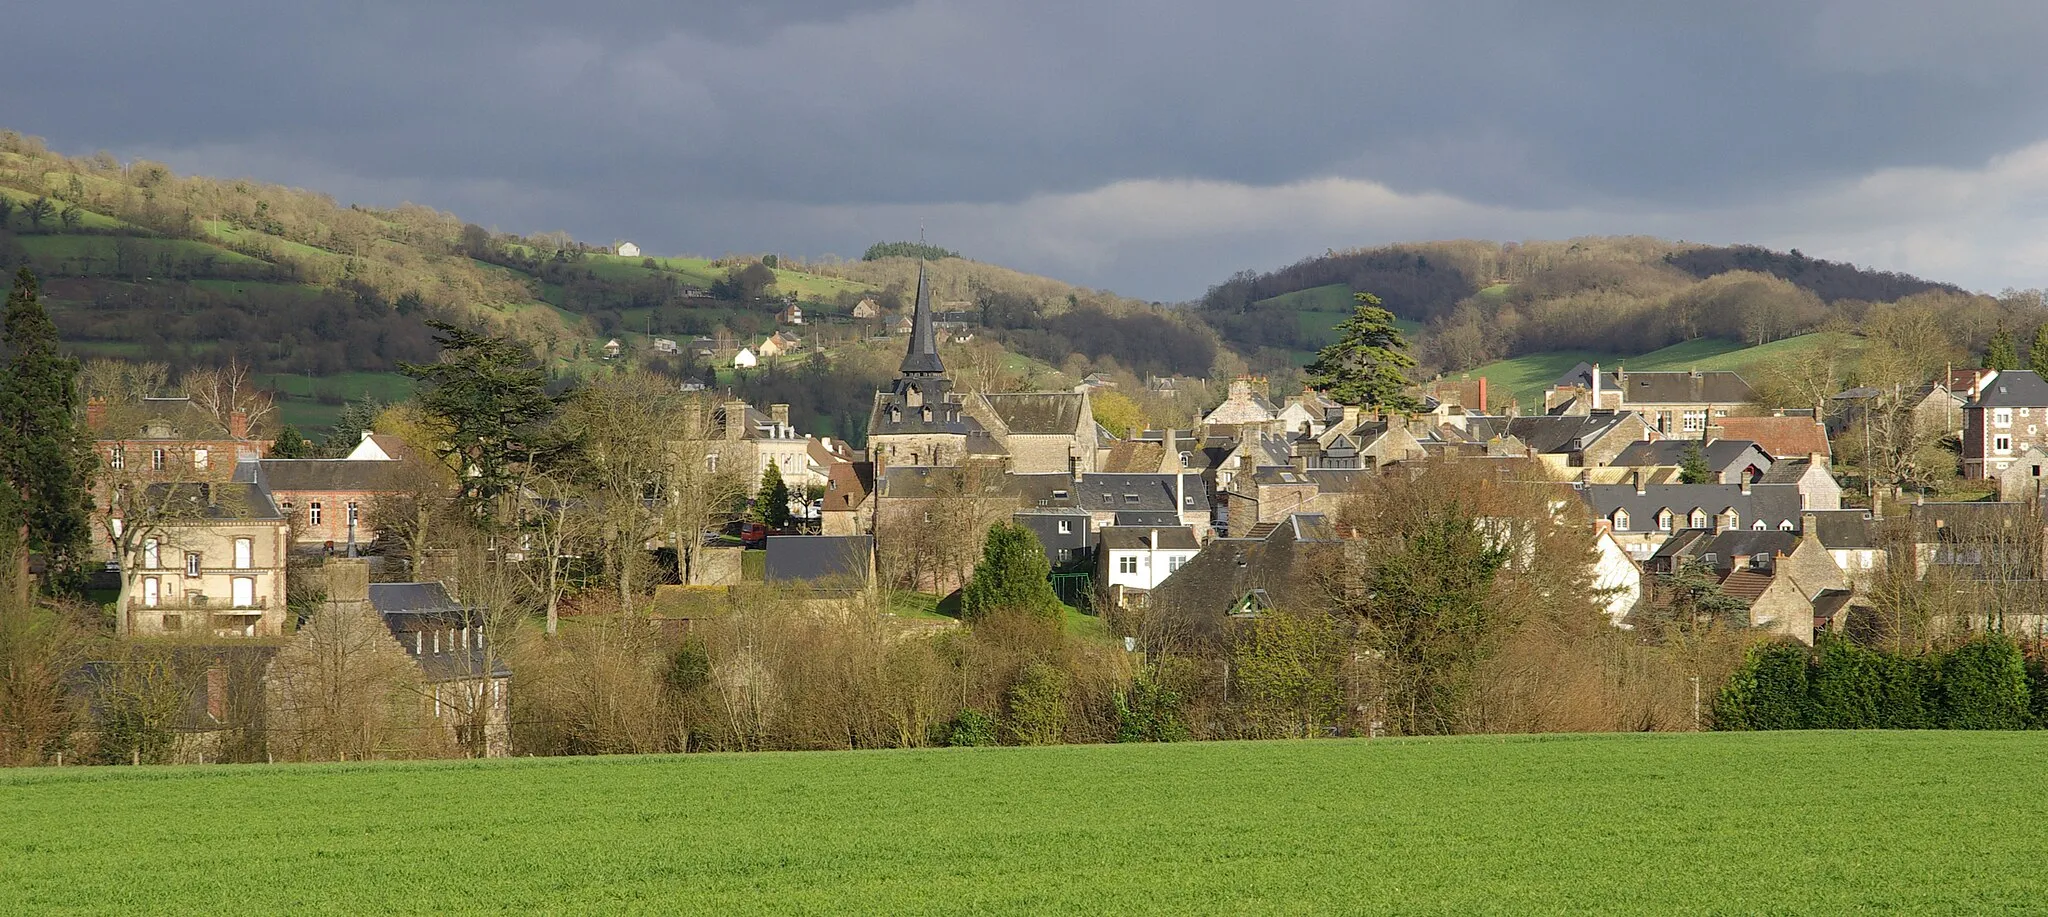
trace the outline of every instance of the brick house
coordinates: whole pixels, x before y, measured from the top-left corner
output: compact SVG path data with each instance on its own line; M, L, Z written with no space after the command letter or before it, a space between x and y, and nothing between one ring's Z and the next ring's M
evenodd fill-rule
M378 537L369 519L370 508L379 497L403 494L425 481L406 461L389 460L311 459L266 459L237 466L236 480L259 485L275 499L279 508L296 526L295 540L298 545L340 549L351 543L366 545Z

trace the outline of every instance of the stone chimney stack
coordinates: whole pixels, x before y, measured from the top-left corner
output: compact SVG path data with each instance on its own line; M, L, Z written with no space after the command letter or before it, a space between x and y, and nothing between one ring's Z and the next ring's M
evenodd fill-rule
M1637 469L1631 472L1631 480L1635 491L1638 496L1646 495L1646 488L1644 478L1644 474L1641 469Z
M1591 383L1589 412L1599 410L1601 406L1601 370L1598 363L1594 363L1591 368Z
M772 420L779 426L787 427L790 423L790 404L771 404L769 412Z
M746 418L747 406L745 401L726 401L723 410L725 422L724 429L725 440L738 442L745 437L747 422Z

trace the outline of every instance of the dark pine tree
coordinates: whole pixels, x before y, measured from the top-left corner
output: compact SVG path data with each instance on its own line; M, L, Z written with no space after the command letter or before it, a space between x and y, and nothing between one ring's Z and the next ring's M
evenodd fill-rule
M2020 365L2015 336L2011 331L2001 328L1992 335L1987 346L1984 368L1999 371L2006 371L2018 369Z
M1 513L5 513L13 555L10 559L20 596L27 587L27 555L32 551L44 554L52 583L68 583L81 572L90 533L90 494L88 484L92 458L89 441L80 423L77 389L78 362L59 353L57 331L40 301L36 277L25 267L20 270L5 305L4 330L5 367L0 372L0 476L7 484Z
M278 430L269 453L269 457L291 459L311 457L312 447L299 432L294 425L284 424Z
M755 512L758 520L772 528L783 528L791 522L789 489L780 472L778 463L770 461L764 471L755 502Z
M1418 407L1406 391L1411 384L1405 373L1417 364L1392 315L1373 294L1361 292L1354 295L1359 304L1352 316L1337 326L1338 341L1324 348L1305 371L1311 385L1339 402L1380 410L1413 411Z

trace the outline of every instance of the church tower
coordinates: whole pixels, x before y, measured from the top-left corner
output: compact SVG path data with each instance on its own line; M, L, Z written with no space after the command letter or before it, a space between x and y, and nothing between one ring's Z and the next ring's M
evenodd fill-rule
M937 346L937 337L925 264L920 260L910 342L891 389L878 393L869 426L869 449L878 465L953 465L964 459L969 422L961 416L961 405L954 397Z

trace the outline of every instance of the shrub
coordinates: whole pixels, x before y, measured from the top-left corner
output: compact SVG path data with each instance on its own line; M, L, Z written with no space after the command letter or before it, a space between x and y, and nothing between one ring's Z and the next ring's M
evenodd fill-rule
M1013 743L1021 745L1057 745L1064 736L1068 715L1068 696L1069 680L1066 672L1045 663L1037 663L1026 668L1008 695L1009 714L1005 724L1007 736Z
M1938 724L1934 694L1934 660L1927 657L1878 654L1877 659L1880 694L1878 727L1889 729L1935 729Z
M1113 700L1118 720L1117 742L1168 742L1189 740L1190 734L1185 722L1180 694L1160 683L1156 671L1148 669L1139 672L1128 690L1118 691Z
M2010 638L2000 634L1991 634L1974 639L1950 651L1940 664L1939 675L1941 726L1953 729L2025 729L2030 719L2028 680L2024 661L2017 646Z
M1772 643L1755 646L1748 652L1744 663L1717 696L1714 708L1714 728L1722 730L1760 730L1799 729L1806 725L1809 705L1808 688L1808 649L1797 644Z
M970 708L963 710L949 723L944 727L946 735L942 744L954 747L974 747L993 746L999 744L996 722L991 716Z
M2032 728L2048 728L2048 661L2037 656L2027 661L2026 667L2029 692L2029 708ZM2044 358L2048 358L2048 349L2044 349Z
M1809 684L1811 694L1807 725L1813 728L1832 729L1855 729L1880 727L1886 700L1883 661L1879 654L1833 635L1822 635L1818 641L1818 651L1811 670Z

